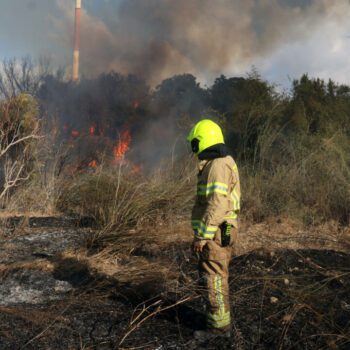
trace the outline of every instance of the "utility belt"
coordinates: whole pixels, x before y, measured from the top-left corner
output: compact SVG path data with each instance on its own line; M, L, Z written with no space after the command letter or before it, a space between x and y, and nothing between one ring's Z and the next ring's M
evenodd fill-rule
M231 241L231 233L233 226L225 221L219 226L221 233L221 246L223 247L228 247Z

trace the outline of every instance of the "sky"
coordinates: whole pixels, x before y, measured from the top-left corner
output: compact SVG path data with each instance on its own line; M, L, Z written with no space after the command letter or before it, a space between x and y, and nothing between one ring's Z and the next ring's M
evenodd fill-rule
M330 78L340 83L350 84L350 0L83 0L81 56L81 69L84 76L92 76L112 69L125 74L134 73L143 76L152 86L175 74L190 73L196 76L202 84L210 84L221 74L228 76L246 75L254 65L264 78L283 88L288 88L292 80L307 72L312 77ZM72 43L75 0L0 0L0 59L31 55L34 59L41 56L50 57L54 65L70 70L72 58Z

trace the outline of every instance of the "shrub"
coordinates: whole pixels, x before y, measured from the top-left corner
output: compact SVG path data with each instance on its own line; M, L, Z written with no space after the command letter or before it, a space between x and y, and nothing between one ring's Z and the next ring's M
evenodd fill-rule
M39 137L39 118L38 120L39 108L37 102L32 96L26 94L22 94L0 104L0 197L1 205L5 206L11 194L13 194L16 187L29 179L33 169L33 163L36 158L37 148L36 148Z
M173 165L169 169L158 170L148 177L132 174L128 168L120 166L115 168L102 166L91 172L77 175L65 183L57 202L58 208L63 212L71 214L87 215L93 217L99 225L109 232L118 232L123 229L134 227L142 223L149 222L153 223L160 219L172 220L177 215L182 215L189 212L194 194L194 178L190 172L186 162L185 166Z
M264 148L264 160L258 160L259 168L253 167L250 163L241 168L243 191L243 210L250 219L261 221L268 217L274 217L283 216L302 220L306 223L316 224L328 220L335 220L346 225L349 221L350 203L350 145L345 134L339 131L331 137L306 136L295 141L293 146L289 144L289 151L285 148L278 148L278 139L285 137L282 133L277 137L275 142L271 143L268 149ZM269 158L274 161L265 162ZM275 154L279 154L279 161Z

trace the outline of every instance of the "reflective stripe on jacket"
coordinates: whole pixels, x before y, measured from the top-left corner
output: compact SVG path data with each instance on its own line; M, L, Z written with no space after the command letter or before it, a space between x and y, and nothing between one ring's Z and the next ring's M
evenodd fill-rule
M192 213L192 227L195 231L198 238L205 239L213 239L217 230L219 225L226 221L237 228L237 215L240 209L240 186L238 169L236 163L230 155L225 157L218 158L211 160L203 160L199 162L199 169L196 201Z

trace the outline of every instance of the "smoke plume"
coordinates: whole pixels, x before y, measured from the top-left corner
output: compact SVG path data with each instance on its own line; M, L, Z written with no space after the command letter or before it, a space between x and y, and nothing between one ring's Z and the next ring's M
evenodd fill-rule
M204 81L208 81L222 73L240 73L250 67L259 58L263 58L285 44L305 39L329 17L342 17L346 13L345 8L349 6L348 1L306 0L246 0L242 1L224 0L123 0L100 2L98 13L94 15L85 6L82 23L82 70L87 75L92 75L113 69L122 73L134 73L146 79L152 84L175 74L192 73ZM67 23L62 23L62 28L72 28L73 14L72 1L60 1L57 2Z

